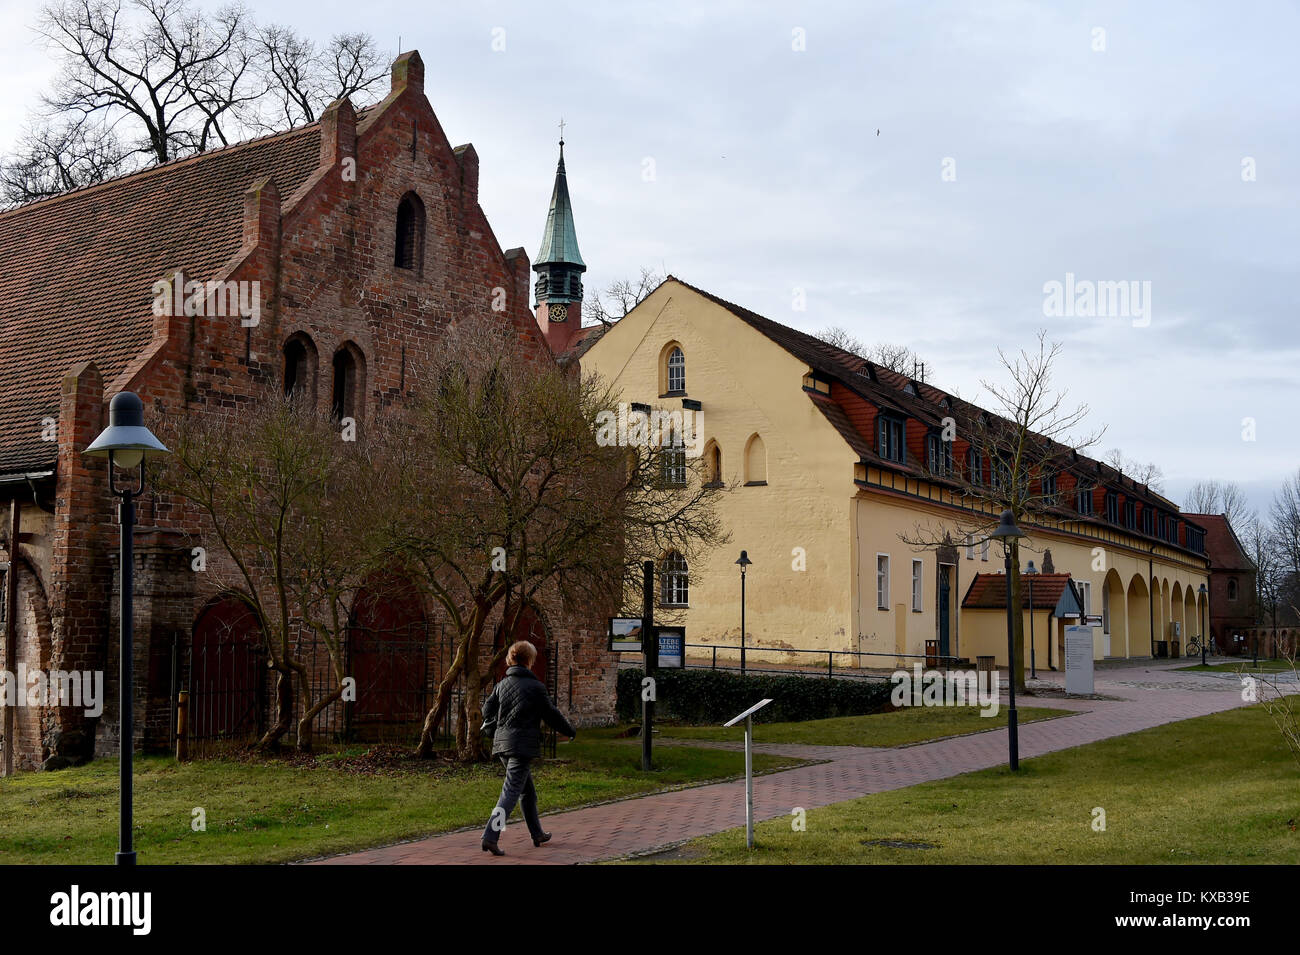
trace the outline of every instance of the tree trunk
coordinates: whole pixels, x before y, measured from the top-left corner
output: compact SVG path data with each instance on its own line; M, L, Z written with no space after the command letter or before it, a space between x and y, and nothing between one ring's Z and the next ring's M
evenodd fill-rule
M281 740L288 731L292 723L293 673L286 667L275 667L277 675L275 690L276 700L275 721L258 743L258 749L272 751L278 749Z

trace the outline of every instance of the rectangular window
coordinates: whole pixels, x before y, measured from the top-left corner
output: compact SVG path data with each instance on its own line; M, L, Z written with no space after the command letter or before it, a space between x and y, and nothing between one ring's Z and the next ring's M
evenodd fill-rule
M1142 509L1142 532L1150 536L1154 536L1153 516L1153 512L1150 506L1144 505Z
M889 555L877 554L877 592L878 610L889 610Z
M989 559L989 541L986 537L981 543L981 560L986 561Z
M882 415L879 419L878 429L879 439L879 455L887 460L899 462L905 462L904 426L902 421Z
M1125 525L1129 530L1135 530L1137 525L1136 516L1136 505L1134 501L1128 500L1124 503Z
M966 559L973 560L975 555L974 552L974 547L972 535L967 534L965 540L965 549Z
M923 606L923 561L919 559L912 559L912 612L922 612Z
M1119 523L1119 503L1118 494L1111 492L1107 492L1105 496L1105 516L1107 521L1117 524Z
M1089 615L1091 611L1091 582L1087 581L1080 581L1079 586L1082 594L1083 612L1085 617Z
M1087 516L1092 514L1092 507L1093 493L1091 488L1082 486L1076 491L1076 509L1079 514Z
M1042 482L1042 495L1044 502L1049 505L1055 505L1057 502L1057 479L1055 474L1043 475Z
M975 485L982 485L983 481L983 460L982 455L973 449L968 452L967 461L968 483Z

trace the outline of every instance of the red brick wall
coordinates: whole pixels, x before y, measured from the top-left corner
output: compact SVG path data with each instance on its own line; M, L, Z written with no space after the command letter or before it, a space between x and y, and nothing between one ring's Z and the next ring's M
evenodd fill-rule
M91 363L76 367L64 382L58 434L59 465L49 582L48 667L104 670L110 707L100 727L100 754L116 749L116 517L103 465L80 454L105 424L105 393L134 389L144 399L148 424L157 424L165 415L237 408L282 389L282 348L291 335L307 334L316 348L315 400L323 411L331 405L332 355L345 345L361 359L355 418L362 424L428 382L428 370L447 326L463 322L509 323L520 347L540 361L553 361L530 308L528 259L521 249L503 252L478 202L479 159L473 147L452 148L423 92L423 66L417 54L405 54L394 65L391 93L359 122L347 102L332 108L321 121L321 167L292 195L283 195L270 179L246 183L242 251L223 275L188 275L195 280L259 281L262 313L256 327L244 328L238 317L159 316L150 348L113 382L105 382ZM155 745L166 741L169 687L151 686L162 678L159 662L178 620L192 624L208 594L186 567L188 547L156 535L167 529L194 534L201 527L196 515L151 491L138 502L137 519L142 528L136 570L137 722L144 738ZM563 608L545 605L558 661L560 706L584 724L612 721L617 659L604 649L606 608ZM26 728L21 740L28 765L56 752L74 760L87 753L94 728L75 711L56 712L40 735ZM409 191L419 196L425 212L422 268L408 272L393 265L398 204ZM23 632L41 640L41 626L19 622ZM29 666L42 652L34 645L23 650ZM569 668L573 670L573 710L568 707Z

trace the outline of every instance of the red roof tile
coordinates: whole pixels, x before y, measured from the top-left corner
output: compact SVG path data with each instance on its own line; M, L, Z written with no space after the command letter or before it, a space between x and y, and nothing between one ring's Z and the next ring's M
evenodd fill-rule
M285 202L319 165L319 124L313 125L158 166L116 180L0 212L0 411L0 474L50 468L56 457L56 444L41 440L41 417L58 415L61 378L76 363L92 359L108 383L146 347L152 335L152 285L179 268L201 281L215 276L241 248L243 194L256 180L270 176Z
M1002 573L976 573L961 604L964 609L1006 609L1006 575ZM1067 573L1040 573L1033 576L1032 590L1033 606L1036 610L1054 610L1072 576ZM1029 577L1022 573L1020 586L1022 606L1028 608L1030 592Z

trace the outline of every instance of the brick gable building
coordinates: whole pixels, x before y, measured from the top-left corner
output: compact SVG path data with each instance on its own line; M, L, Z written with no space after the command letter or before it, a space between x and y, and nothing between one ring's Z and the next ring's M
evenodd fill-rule
M341 100L311 125L171 163L0 214L0 463L0 562L5 582L0 669L106 671L107 708L98 721L68 707L10 707L4 760L17 768L55 767L115 749L116 527L104 466L80 453L105 424L108 398L125 389L141 394L148 417L242 406L284 389L301 389L317 406L363 422L417 390L445 328L460 321L510 323L520 347L544 363L555 360L529 305L530 263L523 249L502 250L478 202L479 159L472 145L452 148L424 94L422 60L412 51L394 61L389 95L360 113ZM136 554L137 745L167 745L173 688L190 680L183 663L196 632L232 624L231 608L206 604L193 580L183 531L197 527L192 517L148 493L140 502ZM580 724L612 720L615 659L604 649L605 609L545 605L526 624L554 674L567 674L560 701ZM154 307L156 297L171 295L178 273L183 279L253 290L254 309L224 314L210 296L203 315ZM407 608L425 621L425 607Z

